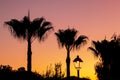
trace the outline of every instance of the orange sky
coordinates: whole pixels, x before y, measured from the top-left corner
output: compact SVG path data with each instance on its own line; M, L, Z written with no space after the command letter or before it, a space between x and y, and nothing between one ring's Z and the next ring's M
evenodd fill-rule
M64 49L59 49L56 38L54 34L58 29L64 29L68 28L68 27L77 29L79 31L78 35L82 35L83 34L89 37L89 40L87 45L83 46L80 50L76 51L72 51L70 57L71 55L71 75L76 76L76 71L73 65L72 59L73 60L78 54L81 58L85 62L81 63L81 67L82 67L80 76L83 77L89 77L93 80L95 80L94 63L95 65L96 60L90 51L87 50L88 46L92 45L91 44L91 40L101 40L105 38L106 35L107 39L109 39L113 34L114 32L118 34L120 33L120 4L119 6L120 2L119 0L69 0L0 0L0 64L7 64L11 65L14 69L16 69L21 66L24 66L26 69L27 51L27 42L25 41L20 41L17 39L13 38L7 28L4 27L4 21L7 21L13 18L19 19L19 20L26 16L28 12L29 9L30 11L31 21L35 18L44 16L48 21L52 22L53 25L55 30L48 37L44 42L40 43L36 40L33 42L32 47L32 53L33 51L32 60L32 70L35 71L42 73L45 72L47 65L53 64L53 65L58 62L61 62L63 67L64 73L66 69L65 58L66 60L66 50Z

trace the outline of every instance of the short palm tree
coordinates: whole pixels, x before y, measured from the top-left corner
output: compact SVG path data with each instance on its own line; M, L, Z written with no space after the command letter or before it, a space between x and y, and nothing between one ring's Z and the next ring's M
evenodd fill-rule
M70 51L76 48L77 49L79 49L81 46L81 44L85 44L88 38L89 37L87 37L84 35L79 36L76 40L77 33L78 31L73 28L74 29L69 29L69 28L65 30L60 30L62 29L58 30L59 31L55 33L56 36L58 41L59 47L65 47L67 51L66 63L67 69L67 77L69 80L70 76Z
M119 66L120 68L119 64L120 58L119 59L120 47L120 36L117 36L116 34L112 36L111 40L106 40L106 39L99 41L92 41L92 44L94 44L87 49L91 49L89 50L93 51L93 53L95 56L96 57L101 60L100 61L100 62L97 63L95 67L95 70L97 74L98 79L101 80L109 80L107 79L112 80L114 80L119 78L119 74L118 76L117 71L119 72L120 71Z
M30 19L29 15L27 16L23 16L25 17L21 20L20 21L16 19L11 19L10 21L6 21L5 24L9 26L8 27L10 31L15 38L17 37L18 39L27 40L28 45L27 58L27 71L31 72L31 66L32 68L31 64L31 60L32 54L31 45L34 39L35 40L37 37L39 41L43 41L47 36L47 32L53 30L53 27L51 26L51 22L44 20L46 19L42 17L38 18L35 18L32 22Z

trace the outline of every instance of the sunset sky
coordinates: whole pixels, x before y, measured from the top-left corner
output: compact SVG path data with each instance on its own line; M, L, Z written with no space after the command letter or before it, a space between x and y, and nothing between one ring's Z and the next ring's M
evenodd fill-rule
M120 0L0 0L0 64L7 65L9 65L13 67L13 69L16 69L22 66L26 68L27 64L27 42L25 41L21 41L18 39L13 37L8 29L4 24L5 21L8 21L12 19L16 19L21 20L23 17L28 15L28 10L30 10L30 17L32 21L35 18L41 17L45 17L46 20L51 22L54 28L54 31L49 34L47 39L43 42L39 43L36 39L32 44L32 53L33 51L32 58L32 71L35 71L41 73L41 74L46 72L45 71L48 65L52 64L54 68L54 64L60 62L62 63L62 69L66 74L66 65L65 61L66 57L66 52L65 48L59 48L58 45L57 40L53 32L57 32L59 28L60 29L74 28L78 31L78 35L85 35L89 37L89 40L87 44L81 47L81 49L76 51L72 51L70 55L71 59L71 76L76 76L76 70L74 67L73 63L73 59L78 55L80 56L83 61L83 63L81 63L80 77L88 77L92 80L96 80L95 77L94 65L95 65L97 59L94 56L87 48L92 45L91 42L93 40L101 40L105 38L110 39L110 38L114 33L119 34L120 34Z

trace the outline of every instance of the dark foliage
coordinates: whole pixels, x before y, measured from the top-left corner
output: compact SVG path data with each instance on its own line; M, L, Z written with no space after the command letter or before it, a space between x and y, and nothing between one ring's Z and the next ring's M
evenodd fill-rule
M77 39L77 35L78 31L77 30L73 28L74 29L68 29L70 28L63 30L61 29L57 30L59 31L55 33L55 37L56 36L58 41L59 47L65 47L66 51L67 51L66 64L67 72L66 70L67 74L66 72L67 76L68 80L69 80L70 76L70 51L75 49L79 49L81 46L81 45L86 43L88 38L88 37L84 35L80 35Z
M0 80L66 80L68 79L61 75L64 73L59 72L60 68L61 68L61 64L57 63L56 65L55 63L55 69L59 70L58 71L57 73L47 76L42 76L38 73L34 72L30 72L26 71L24 67L17 68L19 69L17 70L13 70L11 66L7 65L0 65ZM88 78L83 78L79 79L76 77L72 77L71 75L70 80L91 80Z
M47 21L46 20L46 19L42 17L38 18L35 18L32 22L30 19L29 13L28 16L24 16L22 20L12 19L10 21L6 21L5 24L8 25L8 28L11 33L14 37L19 39L22 40L26 40L28 44L27 57L27 71L31 72L32 70L32 51L31 46L32 48L32 43L36 38L40 41L44 41L45 39L46 37L47 39L47 33L52 30L53 30L53 28L51 22Z
M12 70L12 67L8 65L0 65L0 80L44 80L44 78L39 74L35 72L29 72L27 71L22 67L17 70Z
M97 56L100 60L101 61L97 63L95 67L96 73L99 80L120 80L120 76L119 78L120 74L119 76L120 68L119 62L120 60L119 56L120 52L120 37L116 35L114 35L110 41L105 39L101 41L94 41L92 42L94 46L89 48L90 49L94 52L95 56Z

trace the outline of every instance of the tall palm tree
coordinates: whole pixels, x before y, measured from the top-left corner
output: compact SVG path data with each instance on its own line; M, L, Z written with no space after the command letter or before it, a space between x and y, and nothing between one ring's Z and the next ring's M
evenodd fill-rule
M67 77L69 80L70 76L70 51L74 49L79 49L81 46L81 44L85 44L87 39L89 38L84 35L82 35L77 38L77 33L78 31L73 28L74 29L69 29L69 28L65 30L59 29L58 32L55 33L56 36L58 41L59 47L65 47L65 48L67 51L66 63L67 69Z
M34 39L35 40L37 37L39 41L44 41L44 40L47 36L47 32L53 30L53 28L51 24L51 22L47 21L46 21L44 17L36 18L32 21L30 19L29 14L28 12L28 16L24 16L24 18L22 20L12 19L10 21L6 21L5 24L9 26L8 27L13 36L16 38L24 40L27 40L28 46L27 51L28 49L27 54L27 71L31 72L32 67L31 64L32 64L31 61L32 54L31 45Z

